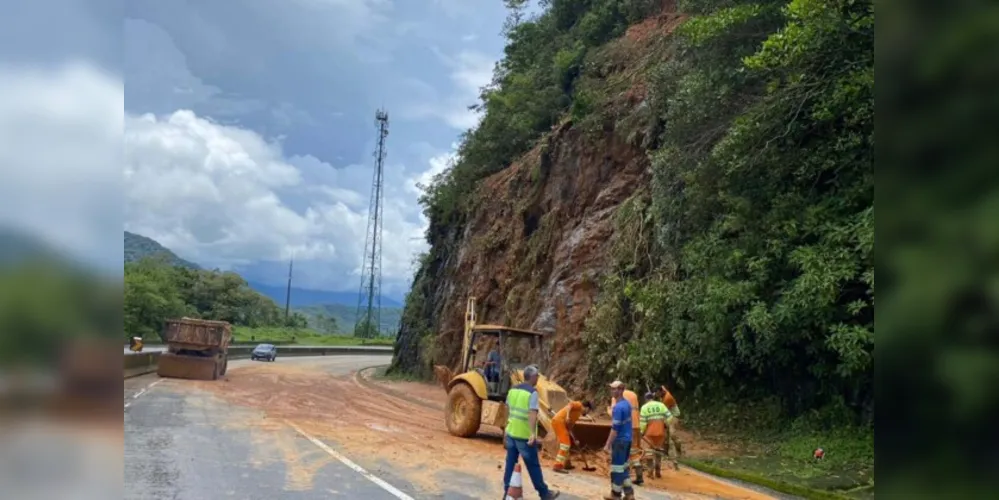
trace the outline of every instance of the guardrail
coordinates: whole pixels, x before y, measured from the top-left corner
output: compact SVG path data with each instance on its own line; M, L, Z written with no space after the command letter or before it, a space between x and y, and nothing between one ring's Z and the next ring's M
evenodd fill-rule
M391 354L394 348L387 346L283 346L278 349L279 357L296 356L314 356L364 354ZM133 353L124 354L124 379L156 371L160 352L147 352ZM254 346L229 346L229 359L244 359L249 358Z

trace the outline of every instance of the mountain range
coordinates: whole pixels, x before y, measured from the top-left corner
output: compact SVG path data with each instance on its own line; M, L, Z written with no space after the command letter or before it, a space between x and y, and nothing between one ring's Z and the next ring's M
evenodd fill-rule
M177 256L174 252L152 239L138 234L124 231L124 248L125 262L129 262L152 256L161 255L175 265L199 269L203 267ZM357 291L336 291L316 290L292 287L290 304L292 308L297 308L335 304L356 308L358 297ZM286 286L278 285L269 285L255 281L247 280L248 285L254 290L274 300L278 305L283 306L286 300ZM381 302L383 308L399 308L403 305L397 300L382 295Z

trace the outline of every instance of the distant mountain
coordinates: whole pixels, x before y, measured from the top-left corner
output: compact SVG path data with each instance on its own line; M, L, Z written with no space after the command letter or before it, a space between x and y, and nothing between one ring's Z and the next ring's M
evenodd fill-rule
M303 314L308 318L310 327L318 329L322 328L317 319L319 315L331 316L335 318L340 332L346 334L352 334L357 321L356 301L353 305L334 304L314 305L295 308L294 310ZM380 317L380 330L383 335L394 335L398 330L402 312L402 307L388 307L382 306Z
M292 287L291 292L291 307L296 308L318 305L342 305L356 307L358 299L358 292L329 291L305 289ZM249 286L262 294L271 298L282 307L286 303L286 286L275 286L250 281ZM397 308L403 307L400 302L382 295L381 301L382 307Z
M166 257L173 265L195 269L202 269L198 265L183 259L153 239L126 231L124 233L124 262L131 262L139 260L148 257L152 257L160 255Z

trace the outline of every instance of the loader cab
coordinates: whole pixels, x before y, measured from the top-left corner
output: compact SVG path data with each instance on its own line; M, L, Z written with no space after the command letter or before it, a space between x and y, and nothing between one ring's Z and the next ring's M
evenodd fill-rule
M467 349L462 368L462 373L474 369L481 374L486 381L488 399L492 401L504 402L511 385L511 375L518 370L522 370L530 364L529 354L540 352L544 333L504 326L483 324L471 327L470 345L477 348ZM490 373L488 367L482 367L480 363L488 361L492 350L498 355L498 365L496 372Z

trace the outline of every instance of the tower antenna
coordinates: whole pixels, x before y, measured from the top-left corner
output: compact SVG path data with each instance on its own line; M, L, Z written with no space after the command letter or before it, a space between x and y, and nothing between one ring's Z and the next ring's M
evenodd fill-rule
M373 175L364 253L362 258L361 279L355 325L355 336L365 338L373 337L379 334L381 325L381 302L382 230L383 184L384 162L386 156L385 141L388 134L389 116L383 108L376 111L375 122L378 132L377 144L374 156L376 161Z
M286 297L285 309L284 313L286 326L288 323L289 316L290 310L290 301L292 280L293 260L294 258L292 257L289 262L288 278L287 282Z

